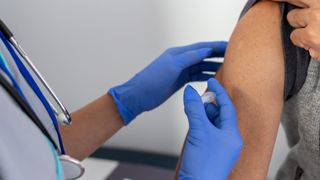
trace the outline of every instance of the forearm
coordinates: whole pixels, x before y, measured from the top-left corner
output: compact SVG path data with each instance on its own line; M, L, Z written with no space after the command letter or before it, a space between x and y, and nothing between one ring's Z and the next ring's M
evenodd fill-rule
M110 95L106 94L91 103L80 109L72 113L71 115L73 122L71 126L61 126L61 133L63 137L64 143L67 153L76 158L82 160L94 152L98 148L107 140L111 137L119 130L124 126L122 122L121 118L114 103L113 99Z

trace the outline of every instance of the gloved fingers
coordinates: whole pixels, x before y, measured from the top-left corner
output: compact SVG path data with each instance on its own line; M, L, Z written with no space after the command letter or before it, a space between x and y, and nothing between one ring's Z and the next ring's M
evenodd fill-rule
M221 128L221 124L218 122L220 122L219 117L219 108L215 105L211 103L206 103L205 106L205 110L208 118L213 125L219 129Z
M201 126L203 119L207 118L203 103L202 102L201 98L197 92L192 86L188 85L187 86L184 91L184 106L185 112L188 118L190 128L196 128Z
M190 51L177 55L175 59L176 63L183 69L185 69L192 66L197 64L204 60L204 59L209 58L212 53L212 49L210 48L205 48L201 49Z
M210 71L215 72L221 67L222 63L223 62L201 62L200 64L199 62L200 70L203 71Z
M213 50L213 56L211 57L224 57L225 50L227 46L228 42L222 41L216 41L214 42L202 42L189 45L185 46L172 48L169 50L171 54L176 55L190 51L206 48L214 49Z
M194 74L190 76L191 82L207 81L211 78L215 76L213 74L201 73L197 73L199 74Z
M194 74L204 71L211 72L215 72L219 69L222 64L221 62L210 62L204 61L202 62L201 62L191 67L190 72L190 74Z
M219 114L221 126L221 129L232 129L236 128L237 130L237 121L235 109L227 93L218 81L212 78L213 79L209 79L208 84L209 90L215 93L216 95L218 106L220 110Z

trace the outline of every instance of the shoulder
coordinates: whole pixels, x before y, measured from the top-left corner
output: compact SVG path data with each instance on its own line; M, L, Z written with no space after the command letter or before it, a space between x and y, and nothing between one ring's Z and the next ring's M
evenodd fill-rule
M54 157L46 139L38 129L24 113L7 92L6 92L0 84L0 97L1 101L0 106L0 119L1 123L0 130L0 179L56 179Z

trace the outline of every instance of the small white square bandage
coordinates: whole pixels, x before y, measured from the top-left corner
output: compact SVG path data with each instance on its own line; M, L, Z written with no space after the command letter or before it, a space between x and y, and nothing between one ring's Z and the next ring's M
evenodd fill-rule
M216 94L212 92L207 92L201 96L202 101L204 104L208 103L212 103L216 105L217 105L216 98Z

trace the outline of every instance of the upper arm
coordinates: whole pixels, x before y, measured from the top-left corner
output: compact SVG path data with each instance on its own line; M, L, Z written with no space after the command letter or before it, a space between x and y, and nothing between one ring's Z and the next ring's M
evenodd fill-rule
M265 179L275 140L281 116L284 98L284 62L283 49L281 41L281 34L280 30L281 16L279 4L272 2L259 2L246 13L244 17L240 20L231 37L225 58L225 63L217 74L217 78L227 90L236 108L240 131L244 141L244 146L239 161L230 176L231 179Z

